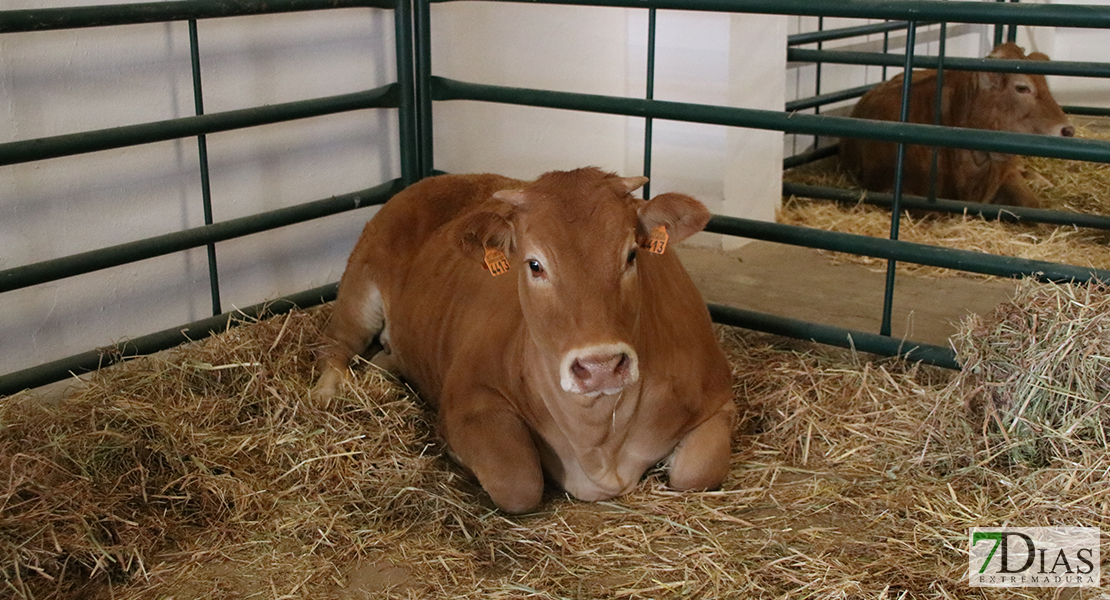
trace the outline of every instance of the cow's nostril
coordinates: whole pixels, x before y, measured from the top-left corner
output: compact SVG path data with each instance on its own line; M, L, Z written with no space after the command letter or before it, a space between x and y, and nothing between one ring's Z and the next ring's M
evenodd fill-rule
M585 366L583 366L579 360L575 360L571 365L570 369L575 378L581 380L585 380L589 378L590 372Z
M630 357L626 354L621 354L615 368L614 367L613 373L620 374L628 371L630 367Z
M1074 126L1068 125L1063 127L1060 131L1060 135L1063 137L1073 137L1075 133L1075 129Z

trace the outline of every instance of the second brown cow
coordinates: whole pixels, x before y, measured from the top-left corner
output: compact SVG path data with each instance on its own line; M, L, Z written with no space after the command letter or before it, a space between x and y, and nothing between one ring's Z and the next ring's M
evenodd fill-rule
M1009 74L950 70L944 73L940 125L1069 137L1074 136L1074 129L1050 92L1044 76L1016 73ZM935 194L939 197L976 202L1039 207L1041 202L1025 181L1022 160L1013 155L967 149L938 148ZM893 190L897 146L893 143L844 137L840 144L841 161L862 186L872 191L889 192ZM852 117L890 121L899 121L903 79L900 75L878 85L862 97L851 113ZM916 70L912 74L909 122L934 125L937 76L935 70ZM903 192L926 196L929 191L933 147L906 145ZM1046 55L1036 52L1026 56L1022 48L1011 42L996 47L988 57L1004 59L1049 60Z
M645 202L631 195L647 178L624 178L591 168L549 173L530 183L493 175L445 175L420 181L391 199L368 224L349 261L325 338L317 397L334 395L351 359L378 338L389 353L386 361L437 409L439 430L453 457L473 473L498 507L510 512L530 511L541 501L545 476L580 500L601 500L629 492L654 463L667 461L672 487L685 490L717 487L728 472L734 413L731 370L716 340L706 305L664 237L673 245L703 228L710 216L704 206L686 195L667 193Z

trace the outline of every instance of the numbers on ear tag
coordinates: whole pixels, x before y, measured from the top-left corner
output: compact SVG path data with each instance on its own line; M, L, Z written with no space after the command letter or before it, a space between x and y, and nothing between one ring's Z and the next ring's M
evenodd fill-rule
M655 254L664 254L669 238L667 231L665 226L661 225L656 227L651 231L648 239L643 246L646 249Z
M492 248L486 248L484 258L485 264L492 276L497 276L505 273L509 271L510 265L505 254L500 250Z

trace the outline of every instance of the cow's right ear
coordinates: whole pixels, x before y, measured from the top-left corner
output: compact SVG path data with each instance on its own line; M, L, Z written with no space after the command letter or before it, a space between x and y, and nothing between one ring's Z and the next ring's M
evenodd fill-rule
M458 243L465 252L479 258L483 257L486 250L498 250L507 255L512 251L514 228L512 222L507 216L491 211L477 211L463 218L459 228Z

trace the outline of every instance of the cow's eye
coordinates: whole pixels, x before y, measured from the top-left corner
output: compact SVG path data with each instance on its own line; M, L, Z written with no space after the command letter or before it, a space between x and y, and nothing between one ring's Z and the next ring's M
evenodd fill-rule
M1014 89L1020 94L1028 94L1032 93L1032 88L1025 84L1017 84Z
M539 261L534 259L530 259L527 263L533 277L539 278L544 276L545 271L542 265Z
M631 249L628 253L626 261L627 265L631 266L635 264L637 253L636 249Z

